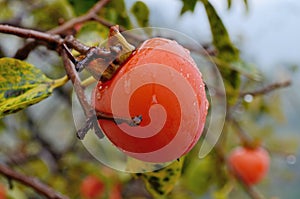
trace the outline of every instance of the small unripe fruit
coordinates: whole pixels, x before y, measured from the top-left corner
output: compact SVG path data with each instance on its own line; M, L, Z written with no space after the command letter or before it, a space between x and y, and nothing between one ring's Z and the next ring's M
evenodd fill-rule
M120 199L122 198L121 191L121 185L119 184L115 184L111 189L109 195L109 199Z
M6 189L5 189L4 185L0 184L0 199L7 199Z
M103 194L105 189L105 185L104 184L98 177L94 176L88 176L83 180L81 184L80 189L81 196L85 199L96 199L101 198L101 197Z
M240 178L248 185L253 185L259 183L266 175L269 169L270 160L268 152L264 149L260 147L254 148L255 149L252 148L238 147L231 152L229 156L228 161L230 167L235 174L236 175Z

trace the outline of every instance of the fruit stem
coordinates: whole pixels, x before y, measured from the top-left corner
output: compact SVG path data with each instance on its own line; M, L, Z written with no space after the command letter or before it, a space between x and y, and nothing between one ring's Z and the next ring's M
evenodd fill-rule
M243 146L250 149L254 149L260 146L260 144L259 140L255 140L247 134L237 121L233 119L232 122L232 123L236 130L235 131L239 137L241 142Z
M109 114L102 112L96 112L96 116L98 120L101 119L114 121L117 124L125 123L129 125L130 126L134 127L135 126L139 126L142 121L142 115L138 115L131 118L125 118L119 117Z
M131 52L136 49L135 48L135 47L129 43L127 41L119 31L119 26L117 25L110 27L110 37L116 37L118 41L123 47L126 52Z
M98 81L92 76L91 76L86 79L82 81L81 85L84 87L86 87Z
M54 89L58 87L60 87L67 83L69 81L69 77L66 75L61 78L54 80L53 81L51 84L51 87Z

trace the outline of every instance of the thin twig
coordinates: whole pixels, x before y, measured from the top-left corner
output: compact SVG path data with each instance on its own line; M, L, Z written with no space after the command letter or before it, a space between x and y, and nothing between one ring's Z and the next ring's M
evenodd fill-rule
M111 0L101 0L92 7L86 14L76 18L74 18L59 26L49 31L49 33L56 34L62 34L68 30L73 29L76 24L79 24L90 20L94 18L97 13Z
M226 159L226 156L224 150L224 146L225 140L220 139L216 146L214 147L217 157L218 162L220 165L224 165L229 169L227 169L233 178L237 180L242 186L247 194L253 199L264 199L264 196L251 186L250 186L244 182L244 180L235 172L233 170ZM232 117L227 117L227 122L229 122L231 121L235 126L239 132L239 135L242 141L248 142L252 142L252 140L250 137L240 126Z
M68 76L72 82L79 101L84 110L84 113L86 117L91 117L92 115L92 109L87 99L86 98L84 91L84 89L81 84L81 80L71 61L69 60L68 55L65 49L61 49L61 54L66 72Z
M291 81L289 80L282 82L277 82L269 85L265 87L258 90L253 91L243 92L240 94L240 97L243 97L247 95L257 96L266 94L271 92L277 89L287 87L291 85Z
M83 85L81 85L81 80L77 72L78 67L81 63L81 69L87 65L88 63L77 62L69 50L68 46L75 49L88 57L87 54L90 53L93 58L98 58L106 62L101 63L107 68L101 76L102 80L109 77L117 71L115 67L106 67L117 58L122 49L120 46L111 46L110 50L104 49L97 47L89 47L83 44L71 36L67 37L63 39L58 35L53 35L49 33L45 33L29 29L21 28L14 27L6 25L0 25L0 32L7 33L15 35L26 38L33 38L37 40L45 42L45 45L49 46L57 51L61 55L68 78L72 81L73 86L81 106L87 119L85 126L77 132L77 136L81 139L83 139L88 130L93 127L96 134L102 137L101 131L97 122L97 118L93 112L93 110L86 97L85 94ZM135 125L139 123L140 120L138 116L134 118L128 118L129 124ZM100 68L101 64L96 69ZM93 68L89 68L90 71ZM103 63L107 62L107 64Z
M17 181L33 189L37 192L49 199L69 199L68 197L61 194L57 192L53 189L36 178L30 177L23 174L17 172L2 164L0 164L0 173L8 178L8 179Z
M71 36L64 39L59 35L52 34L44 32L42 32L30 29L15 27L7 25L1 25L0 23L0 32L3 33L10 34L25 38L32 38L36 40L34 41L38 43L43 41L42 45L43 44L52 49L58 50L59 47L65 44L75 49L79 52L83 54L85 54L89 51L90 47L85 45L77 40L73 37Z
M17 151L13 151L12 155L9 155L5 161L5 164L9 165L11 169L11 166L25 164L30 161L35 160L39 158L39 154L37 153L33 154L29 154L23 153L18 150Z
M225 155L223 149L223 147L219 145L216 145L214 149L215 149L217 157L218 163L220 164L224 164L227 166L229 173L230 171L231 176L235 178L242 186L247 194L253 199L264 199L264 196L255 189L253 188L255 187L250 186L244 182L244 181L237 173L233 171L231 167L226 160Z
M84 87L81 85L81 81L79 76L74 66L68 57L68 53L67 53L66 49L62 48L60 54L61 52L61 54L66 72L73 84L76 95L87 119L86 125L81 129L77 132L77 136L79 139L83 139L88 130L94 127L96 135L100 134L102 134L98 132L101 132L98 125L92 118L96 118L93 114L93 110L88 101L85 95Z
M254 145L254 140L249 135L240 125L235 119L236 118L231 118L231 120L230 120L233 125L236 129L236 131L239 137L243 144L244 145L249 146ZM229 123L229 120L228 121Z
M65 42L68 47L69 45L69 47L74 49L83 55L86 55L89 51L92 48L83 44L79 41L72 35L68 35L70 36L65 37Z
M1 25L0 23L0 32L3 33L12 34L20 37L27 38L33 38L37 40L44 41L51 44L61 44L63 43L63 39L58 35L46 33L34 30L22 28L6 25Z
M233 170L229 164L227 164L228 170L229 170L231 175L239 182L244 189L247 194L248 194L250 198L255 199L265 199L265 197L259 192L254 187L247 184L245 182L239 174L238 176L238 173Z
M68 21L63 24L48 31L47 32L47 33L52 34L56 34L65 35L65 34L68 30L73 29L76 24L84 23L85 22L91 20L93 20L97 14L110 0L101 0L92 7L86 14L76 18L74 18ZM39 46L39 42L35 41L33 41L28 43L18 50L14 56L15 58L22 59L26 59L28 56L31 50L33 50L38 44Z
M103 18L96 15L95 15L93 16L92 16L91 20L93 20L107 27L108 28L109 28L115 25L115 24L112 23L108 21ZM120 33L121 32L126 31L126 30L123 26L119 26Z

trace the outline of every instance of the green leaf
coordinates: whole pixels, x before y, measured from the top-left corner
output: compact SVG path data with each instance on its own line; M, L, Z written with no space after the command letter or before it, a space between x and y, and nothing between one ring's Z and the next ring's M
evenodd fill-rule
M36 6L34 6L35 10L34 8L31 13L34 20L33 22L35 27L41 30L48 30L55 27L59 25L59 21L62 19L66 21L72 18L73 16L73 11L71 7L67 1L65 0L56 0L54 1L46 1Z
M231 69L238 71L241 74L249 78L257 81L261 81L262 79L262 75L261 73L255 65L253 64L242 61L237 61L239 62L235 62L231 64L230 65Z
M228 33L221 19L216 11L212 5L208 0L200 0L203 2L208 18L213 38L213 44L218 51L217 58L218 59L227 64L217 64L224 80L225 85L227 93L227 102L230 104L234 104L237 99L239 94L240 78L239 73L235 70L230 69L232 68L227 67L229 63L238 62L240 59L239 52L237 48L233 45L231 41Z
M188 11L189 11L193 12L195 8L197 1L198 0L182 0L183 4L183 6L181 10L181 15Z
M203 3L208 17L213 38L213 44L216 48L218 51L218 57L226 61L230 62L237 61L239 58L239 52L237 48L233 45L230 39L228 32L223 23L221 19L212 5L208 0L202 0Z
M154 198L160 198L166 195L172 191L176 183L179 179L181 175L182 168L184 160L184 156L179 159L166 166L161 168L159 167L163 166L159 164L148 164L144 162L135 159L131 161L128 165L129 165L131 169L134 168L139 168L142 172L143 168L145 168L149 169L149 167L158 167L159 169L152 172L148 172L133 174L135 177L139 177L140 178L144 181L146 188L149 192Z
M84 14L85 13L91 8L99 1L97 0L84 0L86 1L78 0L68 0L71 5L73 6L73 10L74 10L77 16L80 15Z
M228 199L229 197L229 195L233 189L233 184L229 181L228 183L224 185L224 187L214 192L213 192L212 196L213 194L213 199Z
M13 10L12 10L8 1L0 1L1 12L0 13L0 20L3 21L8 20L12 18L14 13L13 14Z
M132 7L131 6L131 11L135 17L139 26L144 27L148 26L149 22L149 15L150 13L148 8L146 4L141 1L136 1Z
M227 0L227 7L229 10L232 6L232 0ZM249 7L248 0L243 0L245 6L247 11L248 11Z
M215 171L213 166L214 162L211 157L212 156L208 156L203 159L197 159L192 161L187 167L184 173L184 175L183 182L185 187L189 190L198 195L202 195L206 193L208 191L209 187L213 185L214 181Z
M244 0L244 3L247 10L249 10L249 5L248 0Z
M230 9L232 5L232 0L227 0L227 8Z
M221 66L225 68L230 68L230 69L238 72L246 77L247 77L256 81L261 81L262 79L262 75L261 73L254 64L248 63L241 60L235 62L229 63L225 62L220 59L216 58L212 58L213 61L219 66Z
M51 95L53 89L64 84L67 80L66 77L57 80L53 80L48 78L38 69L32 65L26 62L11 58L1 58L0 61L0 118L8 114L16 112L25 108L33 104L37 103Z
M128 29L132 28L132 25L129 17L127 12L124 0L111 0L107 5L100 10L100 16L101 16L107 20L114 24L118 24Z
M83 25L77 33L76 36L76 38L86 45L94 46L98 44L106 38L108 37L109 32L107 28L101 24L97 23L99 22L92 21L90 21L83 24Z

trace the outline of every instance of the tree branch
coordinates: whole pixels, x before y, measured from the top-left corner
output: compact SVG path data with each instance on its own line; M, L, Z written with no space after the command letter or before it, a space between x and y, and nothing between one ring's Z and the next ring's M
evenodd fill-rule
M59 51L59 47L66 44L66 45L70 46L75 49L82 54L86 54L89 51L90 47L85 45L77 40L73 37L67 37L64 39L59 35L52 34L44 32L42 32L30 29L15 27L7 25L1 25L0 23L0 32L14 35L25 38L31 38L35 39L34 43L30 43L32 46L27 45L26 47L34 47L34 44L42 44L53 50ZM30 48L26 50L30 51Z
M84 89L81 84L81 80L75 68L70 61L68 57L68 55L65 49L61 49L60 52L60 53L62 57L66 72L71 81L74 86L75 91L78 97L80 103L84 110L84 112L87 117L91 117L92 109L89 104L84 93Z
M37 40L44 41L48 43L57 44L61 44L63 43L63 39L58 35L46 33L29 29L22 28L6 25L1 25L0 23L0 32L3 33L12 34L20 37L27 38L33 38Z
M97 13L111 0L102 0L97 3L85 14L79 17L71 19L63 24L48 31L46 32L50 34L55 34L66 35L65 33L69 30L74 28L75 25L78 24L91 20L95 17L97 17ZM26 59L28 56L31 50L33 50L38 44L39 46L39 42L33 41L28 43L18 50L14 56L15 58L22 59Z
M88 130L94 127L96 135L100 135L102 134L96 121L97 121L93 113L93 110L88 101L85 95L84 88L81 84L81 81L79 76L75 68L72 64L68 57L68 54L66 50L66 45L64 50L64 48L60 48L60 53L62 57L65 69L68 76L71 80L73 84L76 95L87 119L86 124L83 128L78 131L77 132L77 136L79 139L83 139Z
M116 25L114 24L113 24L110 22L96 15L95 15L91 17L91 20L93 20L109 28L112 26ZM126 29L124 27L120 26L119 25L119 29L122 33L122 31L126 31Z
M56 34L62 34L67 31L71 29L73 29L76 24L79 24L92 19L110 0L101 0L92 7L86 14L76 18L74 18L59 26L53 29L48 31L49 33Z
M45 33L29 29L20 28L7 25L0 25L0 32L5 33L11 34L22 37L27 38L33 38L40 41L44 41L48 47L50 42L51 46L61 54L66 72L69 78L72 82L76 93L80 103L84 111L85 116L88 118L92 118L92 110L86 97L84 93L84 89L81 84L81 81L77 72L75 68L72 64L70 60L70 53L68 53L68 47L65 45L67 44L71 45L73 49L74 48L78 50L82 53L86 53L91 47L86 46L73 38L67 37L66 40L62 39L59 35L54 35L49 33ZM78 133L78 137L82 139L85 135L79 135Z
M232 123L232 124L236 129L237 134L239 137L241 141L244 146L253 147L257 144L256 141L251 138L247 133L240 125L236 120L235 118L229 118L232 119L227 121Z
M244 182L244 180L235 172L229 167L231 166L227 164L228 169L232 175L241 185L244 189L247 194L248 194L250 198L255 199L265 199L265 197L252 186L250 186Z
M0 32L11 34L22 37L27 38L33 38L37 41L43 41L43 44L51 48L56 50L61 56L63 60L64 66L69 79L71 79L73 85L77 96L81 106L87 119L85 126L77 132L77 138L83 139L85 135L89 129L94 128L95 132L100 138L103 137L97 121L97 117L89 103L85 95L84 88L81 84L81 80L77 72L78 67L81 63L81 71L89 63L83 64L85 63L78 62L73 56L69 50L69 46L89 58L88 56L89 52L93 58L95 56L101 60L105 60L107 61L102 63L106 69L118 56L121 51L123 46L111 46L110 50L104 49L97 47L90 47L83 44L77 40L72 36L68 36L64 39L59 35L55 35L48 33L41 32L29 29L20 28L7 25L0 25ZM110 78L113 73L117 70L117 67L107 68L102 75L100 72L100 77L105 78ZM135 117L133 118L128 118L129 124L139 124L140 117ZM115 26L116 35L120 34L118 28L117 30ZM120 41L121 45L126 44L126 41ZM101 64L100 65L96 68L101 68ZM102 119L106 119L104 115ZM118 36L124 39L121 35ZM106 118L110 120L113 118ZM90 70L93 68L89 68Z
M45 196L46 198L51 199L69 199L68 197L61 194L57 192L53 189L47 185L43 183L36 178L30 177L23 174L17 172L2 164L0 164L0 173L5 176L9 179L15 180L33 189L37 192Z
M248 194L251 199L264 199L264 196L257 190L245 183L243 179L232 169L226 158L225 151L224 153L225 144L224 139L222 143L220 140L214 148L216 153L217 161L218 159L218 164L226 166L227 170L229 173L231 178L235 179L243 188L246 193ZM228 116L226 122L232 122L235 127L237 128L239 135L240 139L247 144L253 142L251 138L239 125L234 118Z
M291 85L291 81L289 80L282 82L277 82L267 86L258 90L253 91L243 92L240 94L240 97L245 97L243 96L250 95L254 96L263 95L269 93L277 89L287 87Z
M91 48L91 47L85 45L80 42L75 38L71 35L70 35L66 37L65 40L66 45L74 49L84 55L86 55Z

